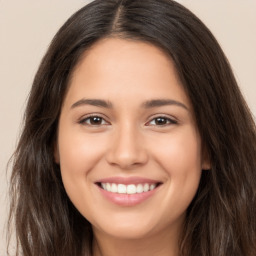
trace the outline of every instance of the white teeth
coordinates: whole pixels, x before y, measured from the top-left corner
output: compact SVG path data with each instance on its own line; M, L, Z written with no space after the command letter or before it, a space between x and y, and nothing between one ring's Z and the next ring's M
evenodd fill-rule
M101 183L101 187L105 190L109 192L123 194L131 194L147 192L156 188L156 184L150 184L146 183L144 184L136 184L138 185L132 184L126 185L122 184L108 183Z
M111 187L110 183L107 183L106 185L106 189L107 191L111 191Z
M127 190L126 187L126 185L122 184L118 184L117 187L117 192L121 194L125 194Z
M144 184L143 190L144 192L148 192L149 190L149 184Z
M132 184L130 185L128 185L127 188L127 194L135 194L136 192L136 186Z
M151 184L149 189L152 190L156 187L156 184Z
M111 187L111 192L116 193L118 190L117 185L113 183Z
M142 193L143 191L143 185L142 184L138 184L136 188L136 192L138 193Z

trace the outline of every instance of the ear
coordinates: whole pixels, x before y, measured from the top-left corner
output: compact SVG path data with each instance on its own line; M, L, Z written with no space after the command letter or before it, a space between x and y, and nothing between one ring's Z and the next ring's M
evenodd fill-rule
M59 148L57 142L55 142L54 145L54 159L56 164L60 164L60 163Z
M209 162L205 162L205 160L202 164L202 170L210 170L211 168L211 163Z
M205 148L205 146L202 153L202 164L201 169L204 170L210 170L211 168L211 160L208 152Z

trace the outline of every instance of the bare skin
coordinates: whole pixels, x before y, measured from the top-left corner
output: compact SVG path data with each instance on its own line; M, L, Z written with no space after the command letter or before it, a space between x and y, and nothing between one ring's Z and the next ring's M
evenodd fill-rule
M201 139L194 121L193 112L189 99L185 93L178 78L173 64L169 57L155 46L141 42L130 41L114 38L109 38L97 42L84 56L74 72L69 89L63 104L59 123L58 138L55 155L56 162L60 164L63 183L70 199L81 214L92 224L94 235L94 256L148 256L152 255L165 256L178 256L178 242L185 216L186 210L196 193L199 183L202 169L209 169L210 163L204 156L201 145ZM118 192L109 191L103 186L108 184L113 190L113 183L121 183L117 180L121 180L127 183L125 188L143 185L144 188L155 183L151 191L146 190L132 195L123 194L119 197Z
M145 237L142 239L132 239L126 240L115 238L110 237L101 233L100 232L99 236L97 231L94 232L96 238L94 244L94 256L109 256L114 255L133 256L131 255L138 256L156 255L159 256L178 256L178 246L177 248L178 240L178 236L179 230L173 230L173 236L167 228L166 232L162 232L153 236Z

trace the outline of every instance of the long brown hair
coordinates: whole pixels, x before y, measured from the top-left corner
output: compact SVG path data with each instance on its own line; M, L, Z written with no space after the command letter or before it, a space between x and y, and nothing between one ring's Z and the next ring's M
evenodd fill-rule
M217 41L203 23L191 12L176 2L169 0L96 0L75 13L58 31L41 63L33 83L26 110L23 131L13 158L13 167L11 181L11 201L9 225L14 222L18 248L23 256L79 256L92 254L91 246L93 237L90 223L77 211L68 198L62 183L59 167L54 161L53 155L59 116L63 100L74 69L83 53L98 40L108 37L114 37L149 42L164 50L174 62L177 72L186 92L192 103L198 128L205 148L211 160L211 170L203 170L198 192L187 210L187 215L180 243L180 256L256 256L256 128L251 114L240 92L229 64Z

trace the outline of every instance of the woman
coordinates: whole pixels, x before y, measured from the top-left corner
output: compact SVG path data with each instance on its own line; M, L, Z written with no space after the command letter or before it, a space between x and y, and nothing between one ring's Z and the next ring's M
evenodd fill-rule
M12 178L12 201L10 219L14 221L21 255L29 256L64 255L112 255L173 255L192 256L256 255L256 223L255 219L256 199L256 138L255 125L249 110L241 95L228 62L214 37L198 18L178 3L168 0L119 1L115 0L100 1L96 0L75 13L62 27L56 35L37 72L26 109L25 124L14 158Z

